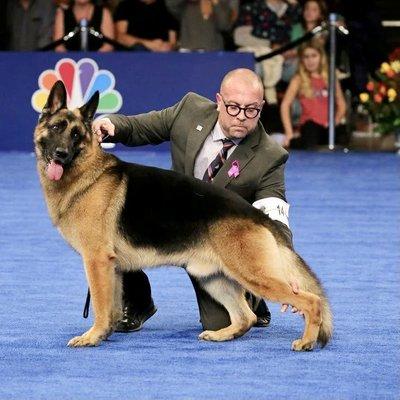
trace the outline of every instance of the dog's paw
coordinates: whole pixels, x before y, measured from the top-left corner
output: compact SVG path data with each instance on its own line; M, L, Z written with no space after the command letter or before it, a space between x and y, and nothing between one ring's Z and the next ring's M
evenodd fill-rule
M292 344L291 349L295 351L309 351L313 350L315 343L315 341L304 341L303 339L299 339L292 342Z
M217 331L206 330L201 333L198 338L201 340L212 341L225 341L234 339L234 338L233 334L222 334Z
M103 339L101 335L97 335L90 331L90 330L80 336L77 336L73 338L68 342L67 346L70 347L89 347L98 346L102 340Z

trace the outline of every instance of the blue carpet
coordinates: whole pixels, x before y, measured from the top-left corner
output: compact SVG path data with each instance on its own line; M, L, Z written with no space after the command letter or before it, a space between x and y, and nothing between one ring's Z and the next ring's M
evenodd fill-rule
M66 347L67 340L89 328L90 321L80 318L86 293L85 279L79 256L70 249L51 225L40 189L33 155L18 153L0 153L0 247L1 251L0 286L0 399L306 399L400 399L399 355L400 335L400 238L399 231L400 201L399 158L392 154L322 153L292 152L287 168L287 195L291 205L291 224L296 249L310 264L323 281L331 301L335 319L335 338L325 349L301 354L290 351L290 344L302 331L302 319L292 314L280 315L278 305L271 305L273 316L271 325L268 329L255 328L242 338L226 343L199 342L196 337L200 332L196 303L190 281L183 271L176 268L162 268L149 272L158 311L141 332L130 334L115 334L98 348L70 349ZM168 168L170 164L168 152L119 152L122 159Z

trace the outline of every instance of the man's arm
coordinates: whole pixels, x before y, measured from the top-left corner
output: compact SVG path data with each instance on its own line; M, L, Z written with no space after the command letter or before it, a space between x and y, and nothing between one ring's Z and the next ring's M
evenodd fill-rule
M258 186L255 196L255 201L252 205L261 210L279 225L289 244L293 247L292 238L292 234L289 227L289 205L286 201L285 192L284 173L285 163L288 157L286 153L262 178Z
M165 141L169 141L172 127L176 118L179 114L189 95L188 93L182 100L173 106L159 111L152 111L148 113L140 114L132 116L127 116L119 114L110 115L94 122L92 127L93 131L98 136L100 143L107 135L111 136L107 139L108 142L119 143L129 146L139 146L149 144L158 144Z
M39 48L47 45L52 42L54 20L56 8L51 1L47 3L43 3L47 6L43 7L41 11L42 17L42 24L39 29L38 36L38 41L37 45Z
M284 172L285 163L288 157L287 152L262 178L255 196L256 200L253 204L253 206L261 210L273 220L274 220L281 230L291 248L293 248L292 232L289 227L289 205L286 201L285 193ZM290 284L294 293L297 294L299 290L298 283L299 282L293 281ZM288 304L282 304L281 312L286 312L288 308ZM302 312L295 308L292 308L292 312L302 314Z
M211 0L213 7L213 11L215 18L216 26L219 31L228 31L231 27L232 24L231 19L231 10L229 6L229 2L226 0Z

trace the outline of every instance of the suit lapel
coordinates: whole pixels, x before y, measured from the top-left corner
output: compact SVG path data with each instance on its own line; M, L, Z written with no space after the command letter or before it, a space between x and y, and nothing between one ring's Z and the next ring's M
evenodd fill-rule
M253 148L258 145L260 138L260 133L258 129L243 140L239 144L228 158L221 169L217 173L212 183L222 187L226 187L232 179L237 179L240 177L229 177L228 172L232 165L232 161L238 161L239 165L239 175L245 168L255 155Z
M196 157L208 135L209 135L213 128L216 123L218 117L218 113L215 108L209 113L208 113L202 121L194 121L188 133L188 137L186 145L185 160L185 174L193 177L194 165Z

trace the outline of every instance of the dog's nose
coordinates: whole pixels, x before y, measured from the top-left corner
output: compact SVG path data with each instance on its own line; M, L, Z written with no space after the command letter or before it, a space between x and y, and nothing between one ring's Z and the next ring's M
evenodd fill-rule
M55 156L58 160L63 161L65 161L67 159L68 155L68 151L62 148L58 147L55 151Z

